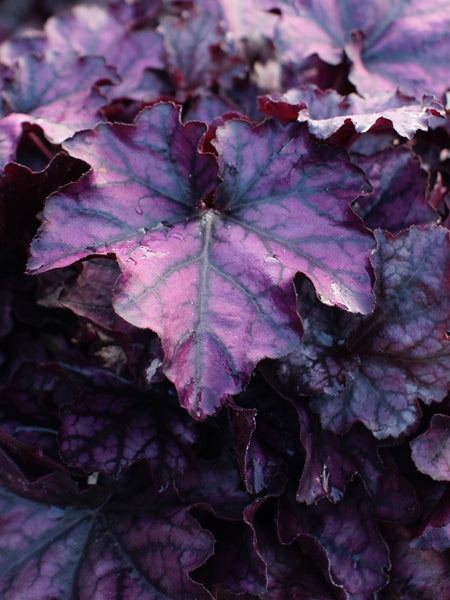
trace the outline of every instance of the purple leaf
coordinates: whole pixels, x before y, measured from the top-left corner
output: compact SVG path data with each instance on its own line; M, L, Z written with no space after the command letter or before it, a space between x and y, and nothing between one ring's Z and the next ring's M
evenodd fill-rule
M432 550L422 551L412 547L408 540L409 534L397 527L390 533L394 540L390 544L390 557L392 565L390 572L390 581L387 587L380 592L380 600L391 600L396 597L405 600L415 600L419 598L425 600L447 600L450 592L450 585L448 576L449 568L449 562L445 555Z
M263 600L336 600L341 598L339 592L327 581L321 572L323 565L323 556L317 556L318 552L315 547L313 552L306 551L295 541L291 545L281 544L277 538L275 521L270 501L257 500L245 509L244 518L253 531L255 548L266 567L267 589L258 596Z
M105 98L94 85L99 82L114 82L116 78L114 69L106 66L104 59L100 57L81 57L74 53L63 54L47 51L43 57L32 54L19 57L13 67L13 74L11 78L6 75L2 94L9 112L20 113L28 113L34 118L33 122L39 124L48 138L54 143L59 143L77 131L91 127L102 120L98 112L99 108L106 102Z
M352 205L353 209L363 218L366 225L372 229L383 228L395 233L414 225L423 225L437 221L437 214L426 200L428 181L426 172L422 169L418 157L406 146L387 149L370 156L351 154L352 161L360 167L366 174L374 190L372 196L358 199L358 206Z
M164 371L178 389L181 403L198 419L213 414L230 394L238 393L246 383L253 366L263 357L284 355L297 344L301 329L295 309L292 279L298 270L309 274L322 301L360 312L370 312L373 306L368 259L373 242L347 204L366 186L361 173L350 165L341 152L313 144L300 124L287 129L272 121L255 128L243 121L230 121L217 130L216 146L222 162L222 181L213 209L201 202L213 190L216 179L215 157L195 153L204 127L194 122L182 126L175 106L162 103L141 113L135 125L100 125L96 130L78 136L64 145L72 154L95 167L89 176L48 200L45 222L33 244L29 272L64 266L91 253L115 252L123 273L118 284L114 307L120 316L138 327L151 328L160 336L165 356ZM282 186L278 183L281 171L285 180ZM331 239L339 231L338 243Z
M81 600L104 597L125 600L138 597L144 600L183 600L188 597L209 600L213 597L204 588L190 579L189 572L200 566L213 552L213 540L209 533L201 529L189 515L187 508L171 497L165 498L165 503L149 494L145 508L133 507L133 503L111 504L94 509L68 508L41 504L12 495L2 490L0 494L1 511L0 528L1 565L0 588L6 600L22 597L32 597L40 600L63 597L73 594Z
M323 500L316 505L305 508L303 505L289 501L285 497L281 498L278 518L280 538L287 545L300 536L308 536L317 541L326 552L329 563L330 575L333 582L344 589L350 597L360 600L369 598L386 584L388 578L385 572L389 564L388 549L378 530L377 524L361 489L352 486L351 493L347 493L336 505Z
M440 401L445 397L449 386L450 348L447 332L448 323L449 281L444 275L449 269L448 231L441 227L433 226L426 229L411 228L395 237L381 231L376 232L379 248L372 260L375 268L377 304L374 314L366 317L355 317L317 304L309 329L306 322L305 343L279 365L277 372L268 378L294 398L300 394L312 394L311 407L320 414L322 425L341 435L358 419L379 438L395 437L411 431L418 423L420 412L417 403L418 397L427 404ZM302 295L298 305L302 311ZM308 368L312 375L309 382Z
M203 86L208 87L220 81L224 84L229 85L234 77L242 77L244 73L244 63L238 58L223 51L221 46L225 46L225 35L216 18L206 10L194 11L176 17L168 16L162 18L159 28L163 36L168 70L177 90L194 90Z
M87 392L70 404L64 407L62 413L62 425L60 431L60 449L63 460L68 464L89 473L98 471L117 478L136 461L144 459L148 461L157 483L161 488L166 487L175 475L182 473L186 465L186 454L191 450L197 438L197 432L191 419L166 397L158 397L155 390L152 397L139 396L130 388L113 393L96 389Z
M111 7L106 7L91 5L79 5L74 7L71 12L48 20L45 28L48 40L48 47L54 51L67 54L74 50L82 56L94 55L103 56L107 64L115 67L122 80L120 84L108 91L108 97L112 99L123 97L138 99L148 98L149 90L145 73L148 69L160 69L164 68L162 36L152 29L135 27L132 18L132 8L124 4Z
M285 94L274 93L258 99L260 109L284 122L292 119L308 123L310 132L319 139L330 139L336 143L345 143L347 137L353 137L355 132L361 134L373 129L391 127L401 136L411 139L418 130L427 130L431 116L437 114L444 118L445 110L431 98L425 96L422 103L399 92L375 92L365 99L355 94L343 96L332 90L323 91L314 85L304 86L289 90ZM348 126L354 125L354 129Z
M34 121L33 118L25 114L11 114L0 119L0 168L3 169L6 164L14 160L15 160L17 148L22 131L22 125L27 122L29 123Z
M305 410L298 408L301 427L301 440L306 452L306 459L296 496L297 502L315 503L322 498L326 498L331 502L336 503L343 497L348 480L353 478L356 473L360 475L370 493L374 494L378 490L380 482L384 474L384 469L374 440L368 431L359 426L355 426L343 436L337 436L329 431L321 430Z
M411 547L424 551L433 549L439 552L444 552L450 548L450 488L447 484L447 489L443 494L437 505L432 512L427 518L419 535L409 543Z
M344 50L352 64L349 78L360 94L369 95L381 89L395 91L399 86L402 91L417 97L426 92L441 96L446 90L446 62L450 43L447 0L437 0L425 5L419 0L411 0L400 4L387 3L383 0L375 0L364 6L354 0L331 0L326 3L309 0L258 0L256 5L269 9L280 8L282 15L274 41L285 62L301 63L309 56L316 53L324 60L332 64L340 64Z
M351 349L361 357L361 366L349 386L336 397L329 396L314 400L312 406L320 412L323 426L342 432L355 420L359 419L379 438L398 435L410 431L417 424L419 413L416 398L428 403L442 400L447 394L450 353L449 341L446 333L449 296L449 280L443 275L449 268L448 231L438 226L422 230L414 228L393 238L389 234L377 233L379 248L373 259L377 279L376 288L378 305L374 315L362 320L360 330L350 341Z
M434 414L431 419L429 428L425 432L414 439L410 443L412 457L418 469L422 472L439 481L450 481L450 417L445 415Z

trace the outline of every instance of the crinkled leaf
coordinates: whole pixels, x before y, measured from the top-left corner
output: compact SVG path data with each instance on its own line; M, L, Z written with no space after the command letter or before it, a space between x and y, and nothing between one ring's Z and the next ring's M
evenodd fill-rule
M98 110L107 101L95 86L97 82L116 81L115 69L107 66L102 57L81 57L74 53L65 53L47 52L42 56L31 54L19 57L13 67L13 77L5 77L2 95L6 103L8 112L27 113L34 117L34 122L40 124L46 135L52 142L59 143L76 132L93 126L102 120Z
M381 89L395 91L397 87L410 94L418 96L425 92L440 95L444 93L447 85L447 60L450 41L448 7L447 0L438 0L425 4L419 0L398 1L389 3L384 0L375 0L362 6L355 0L331 0L326 3L315 0L258 0L257 5L266 8L279 8L282 14L275 40L284 61L301 63L309 56L316 53L324 60L332 64L341 62L344 50L352 63L350 79L360 93L369 95Z
M229 85L233 77L242 76L244 72L244 63L237 57L226 51L225 34L216 17L205 10L195 10L177 17L167 16L162 18L159 29L163 36L168 71L172 76L176 89L187 90L194 90L203 86L208 87L222 80L225 85Z
M419 598L425 600L447 600L450 590L450 585L448 574L450 565L447 557L433 550L423 551L413 548L409 542L409 534L397 527L391 531L390 556L392 566L389 574L390 581L386 588L380 592L380 600L391 600L396 597L405 600L415 600Z
M213 544L210 534L201 529L189 515L186 507L169 497L165 504L149 495L145 508L139 508L108 505L94 509L66 508L33 502L8 493L2 490L0 494L1 509L0 530L1 563L0 589L6 600L22 597L45 598L62 598L73 594L81 600L108 597L117 600L135 598L157 600L195 598L206 600L212 598L202 586L192 581L188 573L201 565L212 554Z
M383 475L383 465L378 453L375 442L369 432L360 426L354 427L343 436L337 436L329 431L321 430L305 410L298 408L301 427L301 440L306 452L306 457L296 497L297 501L312 504L324 497L336 504L344 494L347 483L357 473L363 480L370 493L376 493Z
M439 552L443 552L450 548L450 488L447 483L447 488L444 492L436 507L427 518L419 535L410 542L411 547L424 551L433 549Z
M150 87L146 83L145 71L151 69L160 69L164 68L162 36L152 29L133 27L132 14L125 15L127 8L126 4L117 4L114 8L91 5L79 5L74 7L70 13L51 18L47 21L45 29L49 48L54 51L64 53L74 51L83 56L94 55L104 57L107 64L116 68L122 80L120 84L108 91L110 99L124 97L138 99L148 97Z
M450 417L445 415L434 414L431 419L429 428L422 434L411 441L410 444L412 457L418 469L422 472L427 474L434 479L440 481L445 480L450 481Z
M387 149L369 156L352 153L352 161L360 167L366 174L373 188L373 195L359 199L357 206L353 205L353 209L362 217L366 225L372 229L383 228L395 233L412 225L423 225L437 221L438 215L426 200L428 180L426 172L422 169L418 157L406 146Z
M317 305L316 310L323 315L311 322L311 330L305 322L305 343L279 365L272 380L293 397L303 394L312 394L312 408L319 413L323 426L337 433L343 433L358 419L379 438L396 437L416 427L420 414L416 398L428 403L442 400L447 392L450 355L450 345L447 334L449 305L449 281L446 275L449 268L448 231L441 227L433 226L426 229L413 228L394 237L379 230L376 234L379 247L373 259L376 275L377 308L371 316L363 317L341 314L336 310ZM314 388L308 380L308 368L312 369L311 382L318 382Z
M372 241L347 205L366 186L361 174L337 151L313 144L300 124L287 128L270 121L256 128L243 121L230 121L217 130L216 148L222 163L222 179L214 207L208 208L200 203L213 188L216 180L215 157L195 153L204 126L194 122L182 126L176 107L162 103L141 113L135 125L100 125L96 130L73 138L65 147L94 167L92 174L48 200L46 220L33 244L30 272L66 265L91 253L115 252L123 271L114 305L118 314L138 327L152 328L161 338L165 357L164 371L177 387L182 405L200 419L216 411L228 395L242 390L255 363L265 356L285 355L298 341L300 330L291 281L297 271L308 272L322 300L354 311L369 312L373 305L368 262Z
M411 139L418 130L427 130L431 116L437 114L444 116L445 112L441 106L434 102L432 98L425 97L422 103L399 92L377 92L364 99L354 93L344 97L331 89L324 91L313 85L290 89L283 94L275 93L258 99L259 108L284 122L291 120L306 121L312 134L321 139L330 139L339 143L345 143L347 137L353 136L355 131L360 134L378 128L392 127L400 136Z
M280 537L283 543L289 544L296 538L305 535L317 541L326 552L332 581L345 590L350 597L360 600L371 598L374 593L385 585L387 581L386 571L389 564L389 556L387 546L379 533L377 523L361 488L352 487L351 493L347 492L337 504L331 504L324 499L316 505L307 507L289 500L284 496L280 503L278 522Z
M249 524L253 532L254 538L253 544L259 556L265 562L267 582L267 589L258 596L263 600L336 600L341 597L321 572L323 557L318 555L317 551L311 552L309 548L305 551L295 540L292 544L281 544L277 537L274 512L271 501L256 500L253 504L247 507L244 514L245 521Z
M270 392L261 383L257 384L256 376L247 391L238 398L240 406L232 406L233 422L233 435L236 455L242 479L248 492L252 494L260 494L264 489L266 495L279 493L284 487L287 472L292 468L298 468L303 458L301 448L298 442L298 423L294 408L288 402L281 409L279 396ZM258 409L242 407L254 404L256 399Z

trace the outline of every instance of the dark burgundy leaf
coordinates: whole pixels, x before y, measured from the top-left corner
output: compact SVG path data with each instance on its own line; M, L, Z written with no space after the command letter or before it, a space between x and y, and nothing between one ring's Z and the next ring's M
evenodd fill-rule
M172 498L166 498L165 504L150 495L145 508L133 507L131 503L126 511L118 504L100 506L95 509L65 508L37 503L0 491L1 512L0 527L1 565L0 588L6 600L22 597L31 597L41 600L74 595L81 600L106 597L121 600L140 597L144 600L183 599L189 597L207 600L212 596L190 578L189 572L201 565L212 553L213 541L210 534L200 528L188 513L187 508Z
M266 565L267 590L258 596L263 600L335 600L342 598L338 590L334 589L332 585L326 581L325 577L322 573L324 560L317 550L305 549L296 541L289 545L281 544L277 538L275 523L276 519L273 513L272 503L257 500L245 510L245 520L253 530L255 547L260 557Z
M195 572L195 579L203 583L208 589L216 591L219 585L225 589L238 593L249 592L253 594L263 594L266 587L266 566L257 551L251 530L243 521L225 521L216 518L209 513L203 514L196 510L193 514L203 527L211 531L215 539L214 554L205 565Z
M322 430L315 421L306 411L297 407L301 426L301 440L306 452L306 459L296 496L297 502L315 503L322 498L327 498L330 502L337 503L344 494L347 483L357 474L361 477L370 494L375 494L379 488L385 470L377 449L374 438L362 426L354 426L343 436L337 436L330 431Z
M371 94L369 98L362 98L354 93L344 97L333 90L324 91L313 85L304 85L290 90L282 94L276 93L258 99L260 109L284 122L294 119L307 122L311 133L320 139L330 139L338 143L345 144L348 138L354 138L354 132L361 134L374 129L392 127L400 136L411 139L417 130L427 130L431 116L435 114L441 115L443 120L445 113L444 109L431 98L425 96L421 105L415 99L398 92L379 92Z
M34 118L33 122L39 124L48 138L54 143L59 143L77 131L91 127L102 120L98 112L99 108L106 103L106 99L94 85L98 82L116 82L115 70L107 66L102 57L81 57L74 53L65 53L47 52L44 56L32 54L19 57L14 65L12 78L5 77L2 94L9 112L30 114Z
M308 0L257 0L257 5L268 9L279 8L282 14L275 40L276 45L284 61L300 64L309 56L316 53L324 60L332 64L340 63L345 51L352 64L349 77L359 93L369 95L382 89L394 91L398 88L418 98L424 92L442 95L447 88L446 63L449 45L448 9L447 0L436 0L426 5L420 0L411 0L401 3L387 3L383 0L375 0L363 6L355 0L331 0L325 3Z
M157 394L155 389L154 394L136 395L131 388L116 393L106 392L98 389L87 392L63 409L60 436L60 447L62 457L66 463L89 473L98 471L117 478L136 461L144 459L149 463L157 485L163 488L170 484L172 479L183 472L188 454L196 441L197 433L193 421L174 403L175 399Z
M224 31L214 16L206 10L187 12L179 17L167 16L161 19L159 29L163 35L166 54L167 68L172 77L176 90L193 90L203 87L208 87L220 81L225 85L229 85L234 77L242 77L245 71L245 65L240 59L227 53Z
M242 519L243 511L251 500L251 496L243 490L239 472L233 458L225 455L214 459L196 458L176 481L176 488L181 498L188 504L195 504L205 508L221 519L236 521ZM224 447L220 447L221 453Z
M363 218L366 225L372 229L383 228L395 233L414 225L423 225L437 221L438 215L426 200L428 180L426 172L422 169L418 157L406 146L388 149L369 156L360 155L351 153L352 161L360 167L366 174L374 190L372 196L359 199L357 206L353 205L353 209Z
M326 552L329 563L330 575L333 582L344 589L350 597L354 597L360 600L372 598L373 594L387 583L386 571L389 565L389 555L387 546L381 536L372 512L361 488L352 487L351 493L347 492L337 504L331 504L325 500L320 501L317 505L308 507L288 500L285 496L280 503L278 521L280 537L283 543L290 544L296 537L307 536L317 541Z
M297 417L292 406L285 404L281 410L280 404L281 400L278 395L269 392L265 386L255 384L255 377L249 389L238 398L240 404L246 406L255 404L259 409L245 408L238 406L232 406L233 422L233 433L236 455L242 479L248 492L252 494L260 494L264 489L264 494L278 494L283 490L288 472L293 468L299 469L303 458L301 448L298 442L298 426Z
M409 542L409 534L397 527L390 533L393 540L390 544L390 558L392 565L390 572L390 581L387 587L380 592L380 600L395 600L399 597L403 600L447 600L450 590L450 585L448 575L450 565L446 556L433 550L423 551L413 548Z
M450 488L447 484L447 488L444 492L436 507L428 517L419 535L410 542L411 547L424 551L433 549L440 552L450 549Z
M141 113L135 126L101 125L94 131L76 137L65 145L76 156L95 166L93 173L59 195L53 195L46 208L46 221L34 243L29 269L35 272L66 265L91 253L115 253L123 271L114 305L118 314L138 327L152 328L161 338L165 357L164 372L177 386L182 404L198 419L216 412L227 396L242 390L255 363L265 356L285 355L297 342L300 331L291 282L296 270L309 273L322 300L358 312L370 312L373 304L367 260L373 242L347 205L365 186L363 178L339 152L312 144L299 124L287 129L271 121L255 129L243 121L229 121L217 131L217 149L221 158L223 183L219 187L215 210L200 204L213 188L216 177L215 157L195 153L204 126L194 122L182 126L175 106L162 103ZM313 232L320 227L323 237L339 228L339 245L328 238L325 247ZM280 186L279 173L289 168L290 177ZM105 165L112 147L116 153ZM264 152L253 150L261 144ZM130 144L135 154L130 159ZM332 189L326 182L332 177ZM177 293L180 285L184 296Z
M425 432L411 441L410 444L412 457L418 469L422 472L427 474L434 479L440 481L445 480L450 481L450 417L445 415L435 414L431 417L430 427Z

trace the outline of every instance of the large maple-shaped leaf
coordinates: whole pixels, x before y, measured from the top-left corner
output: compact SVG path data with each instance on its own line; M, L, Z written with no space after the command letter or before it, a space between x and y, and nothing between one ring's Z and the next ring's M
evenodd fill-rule
M344 50L352 62L352 66L349 77L360 93L371 94L381 88L394 91L397 87L418 97L424 92L444 94L447 84L447 73L448 51L450 42L449 31L448 0L436 0L426 4L419 0L398 1L389 3L384 0L373 0L363 6L356 0L331 0L325 3L318 0L257 0L257 5L266 8L279 8L282 13L275 42L284 60L300 64L309 56L316 53L324 60L332 64L341 62Z
M43 504L0 490L1 517L0 522L0 591L4 600L16 600L20 598L33 598L37 600L72 597L84 600L111 598L115 600L130 600L138 597L144 600L183 600L188 597L206 600L212 598L204 587L190 579L189 572L200 566L212 553L213 543L212 536L198 525L188 513L188 509L172 495L161 497L153 493L141 494L136 504L136 498L129 498L93 508L62 507Z
M30 273L69 264L92 253L115 253L123 273L118 283L114 307L122 317L138 327L151 328L160 336L165 356L164 369L179 391L180 401L194 415L201 418L214 413L228 396L241 390L259 359L284 355L297 345L301 329L296 311L292 280L298 270L309 274L322 301L357 312L371 312L373 303L367 257L374 243L348 205L367 186L361 172L350 164L344 153L310 142L306 128L296 123L286 128L272 120L256 128L241 120L230 121L218 129L216 144L223 178L211 207L201 201L215 188L217 168L214 156L198 154L196 148L205 127L198 123L181 124L178 110L171 104L162 103L141 113L135 125L101 125L92 132L80 134L64 145L71 154L93 165L92 173L49 199L45 222L33 244Z

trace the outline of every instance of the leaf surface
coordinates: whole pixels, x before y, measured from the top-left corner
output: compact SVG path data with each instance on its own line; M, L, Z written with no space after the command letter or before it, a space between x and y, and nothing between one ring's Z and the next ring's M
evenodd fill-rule
M98 112L99 108L107 101L95 86L96 82L113 82L118 80L114 69L106 65L103 57L81 57L73 52L63 54L47 51L43 56L30 54L19 57L13 67L13 76L5 76L2 94L9 112L30 114L34 118L33 122L41 125L44 132L53 143L59 143L76 132L93 126L102 120Z
M445 415L434 414L431 419L430 426L424 433L412 440L410 444L412 457L419 471L427 474L434 479L440 481L450 481L450 417Z
M52 506L25 499L0 490L1 519L0 588L5 600L13 600L20 597L34 597L40 600L68 597L72 594L81 600L96 599L108 597L117 600L130 600L137 597L147 600L180 600L190 597L206 600L212 598L204 588L189 577L189 572L202 564L212 553L213 542L209 533L202 530L189 515L186 507L172 498L164 504L157 498L148 496L146 508L110 506L92 509Z
M153 329L161 339L165 357L164 371L178 389L181 403L194 416L201 419L217 411L227 396L242 390L254 365L264 357L286 355L297 343L301 331L291 281L298 270L309 274L322 301L359 312L370 312L373 306L368 259L373 242L348 205L366 186L363 176L340 151L319 146L309 140L306 129L296 124L286 128L272 121L255 128L241 120L229 121L217 130L216 146L221 163L221 182L212 207L202 202L215 187L217 168L215 157L195 151L205 127L195 121L182 126L176 107L162 103L141 113L135 125L103 125L64 144L71 153L95 167L89 175L51 198L47 205L45 222L33 244L29 270L36 272L65 265L93 253L115 253L123 273L116 287L115 311L135 326Z
M438 0L425 4L420 0L397 1L376 0L364 5L355 0L332 0L325 2L318 0L258 0L258 5L267 9L280 8L282 15L274 41L285 62L301 63L315 52L324 60L332 64L340 64L344 50L352 63L349 78L361 94L369 95L381 89L394 91L399 87L403 91L417 97L424 93L434 93L441 97L447 85L446 69L448 50L450 44L448 6L447 0Z

